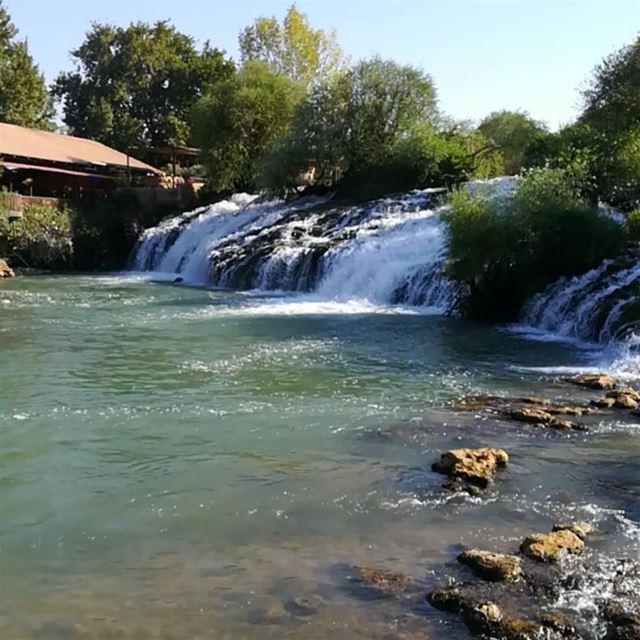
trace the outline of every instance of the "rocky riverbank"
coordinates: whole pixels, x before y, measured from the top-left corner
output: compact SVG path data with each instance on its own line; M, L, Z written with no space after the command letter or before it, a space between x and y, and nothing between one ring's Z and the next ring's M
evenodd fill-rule
M533 531L524 537L507 553L489 548L466 548L456 556L456 564L445 563L440 578L443 583L420 593L420 580L388 570L355 568L356 580L385 596L397 598L399 607L414 607L415 597L424 597L432 607L460 618L471 632L482 637L503 640L640 640L640 599L636 596L640 582L640 563L637 557L612 559L615 566L602 575L594 558L584 556L590 540L606 535L589 521L556 522L548 531ZM588 434L590 427L607 417L637 420L640 393L604 374L587 374L558 380L552 383L560 389L579 389L580 402L569 404L545 397L522 397L474 396L464 397L450 407L450 411L474 414L519 429ZM447 450L432 465L433 472L447 476L441 490L481 498L485 491L499 492L504 469L510 465L509 452L500 448L484 447ZM571 611L561 604L569 594L598 581L595 618L588 624L578 611Z

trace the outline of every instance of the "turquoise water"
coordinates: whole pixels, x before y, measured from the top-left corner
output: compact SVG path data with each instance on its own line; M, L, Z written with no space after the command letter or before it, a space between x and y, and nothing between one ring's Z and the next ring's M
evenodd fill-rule
M568 344L532 341L503 329L467 324L459 320L352 304L321 303L307 298L270 297L174 287L127 277L26 277L0 284L0 566L1 570L0 633L1 638L385 638L394 633L424 638L466 638L466 630L422 602L421 595L460 544L478 544L508 551L527 533L568 514L598 522L603 534L592 548L603 557L637 555L640 434L638 425L604 421L592 433L566 436L498 425L443 409L447 403L469 392L580 394L551 384L543 373L558 367L586 367L594 354ZM429 466L444 448L484 445L505 446L513 460L501 484L483 501L445 496ZM353 564L405 571L420 584L413 606L401 608L395 600L372 601L353 590L348 575Z

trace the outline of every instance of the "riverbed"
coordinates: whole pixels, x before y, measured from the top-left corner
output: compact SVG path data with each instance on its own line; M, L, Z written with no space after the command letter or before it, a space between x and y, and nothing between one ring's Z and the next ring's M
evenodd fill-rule
M640 528L640 424L606 416L587 433L557 433L515 425L507 427L484 417L453 412L450 403L469 393L544 395L575 400L582 392L553 382L555 372L590 370L602 355L585 345L532 337L525 331L479 325L410 308L272 294L243 293L171 286L128 275L27 277L0 283L0 563L1 567L0 638L163 638L376 638L467 639L468 631L456 618L435 610L417 593L409 604L369 596L352 584L353 565L396 570L412 576L422 593L435 584L464 545L513 552L526 533L548 530L557 519L586 519L599 529L587 553L594 565L605 567L619 557L638 559ZM512 462L493 488L480 498L446 493L430 466L443 450L464 446L498 446L508 450ZM587 585L562 605L593 615L593 585Z

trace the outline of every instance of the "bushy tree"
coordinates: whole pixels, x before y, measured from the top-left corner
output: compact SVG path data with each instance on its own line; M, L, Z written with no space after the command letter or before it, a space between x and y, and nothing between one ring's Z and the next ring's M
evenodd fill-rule
M48 129L52 128L53 111L50 97L47 91L44 79L28 50L27 42L16 39L18 33L10 18L7 10L0 0L0 121L28 127Z
M320 29L315 30L311 27L307 16L292 5L281 24L275 17L261 17L241 32L239 39L241 62L245 64L250 61L259 61L267 64L273 72L286 76L298 83L308 86L335 73L343 64L343 56L334 32L326 32Z
M520 173L523 167L528 147L547 129L543 124L534 120L526 113L503 110L491 113L479 125L478 130L487 140L493 143L503 156L504 170L508 175L515 175Z
M268 159L267 181L270 187L281 187L283 180L292 183L301 172L313 171L315 183L331 183L364 174L373 167L381 166L393 153L395 145L419 122L429 123L435 120L436 108L435 89L430 77L417 69L377 58L362 62L313 88L309 96L296 112L289 136L276 148L275 156ZM273 179L281 181L274 185Z
M104 24L94 24L80 47L72 52L76 65L75 71L58 75L53 87L53 93L63 104L64 121L72 134L92 138L122 150L136 146L188 143L190 133L187 119L193 105L209 86L233 73L234 65L224 58L224 54L207 43L199 51L192 38L179 32L167 22L161 21L154 24L136 23L125 28Z
M560 277L578 275L598 265L603 259L614 256L623 249L626 239L625 229L584 200L579 177L567 170L544 168L532 171L520 183L512 200L499 199L482 192L460 191L453 195L450 212L445 216L449 234L447 270L450 276L462 285L462 301L471 316L512 321L526 299Z
M203 149L203 159L206 169L209 187L212 191L239 190L256 190L258 176L263 158L287 131L295 105L299 103L304 94L304 88L287 77L272 72L263 62L247 62L237 74L215 85L195 106L192 116L194 141Z

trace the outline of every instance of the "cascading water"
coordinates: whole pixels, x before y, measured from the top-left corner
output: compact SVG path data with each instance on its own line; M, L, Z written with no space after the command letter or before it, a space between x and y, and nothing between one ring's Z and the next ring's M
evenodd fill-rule
M317 198L305 198L294 203L262 202L245 194L178 217L146 232L139 241L132 263L133 270L150 271L180 277L184 283L234 288L312 293L323 300L365 300L374 304L402 303L446 309L450 296L448 282L440 275L446 236L439 215L441 189L412 192L359 206L341 207Z
M633 332L634 326L632 322L625 322L625 314L633 305L638 303L640 291L640 262L635 255L621 261L605 261L599 267L573 279L562 279L531 300L524 312L524 323L565 337L592 341L607 342L620 338L626 338Z

